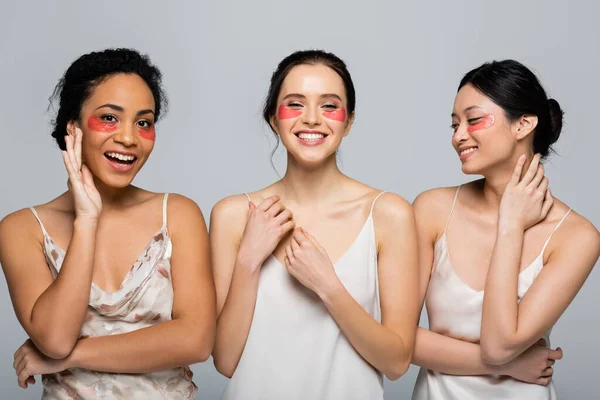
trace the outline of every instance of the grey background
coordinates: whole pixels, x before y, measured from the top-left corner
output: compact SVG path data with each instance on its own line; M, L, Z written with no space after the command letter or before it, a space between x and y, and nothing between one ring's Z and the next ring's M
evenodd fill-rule
M567 112L564 132L546 169L554 194L599 226L597 164L592 161L600 144L597 127L600 56L598 49L600 28L596 20L600 7L592 1L373 1L236 1L184 2L148 1L106 2L54 1L1 1L0 30L0 168L1 174L0 217L20 208L46 202L66 189L66 176L59 152L49 135L50 114L46 113L47 99L61 74L76 57L87 52L113 46L134 47L149 54L161 69L171 102L170 111L159 125L155 151L135 182L148 190L179 192L197 201L207 218L214 203L227 195L256 190L278 178L269 164L269 152L275 143L259 115L271 73L282 58L297 49L322 48L336 53L347 62L357 88L357 118L351 134L342 144L341 165L347 174L373 186L397 192L412 201L424 189L463 182L459 161L451 147L450 114L457 84L464 73L490 59L514 58L533 68L549 91ZM553 344L563 346L566 358L556 364L555 383L562 399L596 398L598 349L596 342L600 324L597 307L600 276L596 270L553 331ZM4 279L0 285L0 322L3 328L0 349L0 398L40 399L40 383L24 391L18 387L12 366L13 352L26 338L13 313ZM201 399L217 399L226 383L209 362L193 367ZM409 399L418 368L414 367L399 381L385 383L386 399ZM284 170L283 153L280 149L275 161L281 174Z

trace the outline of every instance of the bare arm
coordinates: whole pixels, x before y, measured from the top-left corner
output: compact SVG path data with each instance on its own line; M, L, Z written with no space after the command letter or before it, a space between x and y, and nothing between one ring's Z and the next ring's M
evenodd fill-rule
M266 258L273 250L283 235L292 228L291 213L272 198L263 201L259 206L250 205L244 195L224 199L215 205L211 215L210 239L217 297L217 313L218 317L215 344L213 355L215 367L222 374L228 377L232 376L239 362L248 336L254 313L261 267ZM245 247L240 243L245 239Z
M209 357L213 347L215 327L215 296L212 276L210 268L210 255L206 225L200 209L192 200L178 195L169 195L169 229L173 250L171 258L171 276L174 294L172 319L152 326L127 333L107 336L86 338L78 341L72 353L67 360L66 368L77 367L106 372L127 373L142 373L162 370L204 361Z
M577 216L570 230L571 234L550 255L546 264L520 302L517 299L519 274L524 230L545 218L552 204L552 198L547 190L548 181L543 176L543 168L534 158L525 176L519 181L523 161L519 163L503 196L500 208L497 237L486 282L483 309L481 341L482 354L486 363L503 364L513 359L538 340L553 326L580 290L600 255L600 233L588 222Z
M6 278L16 316L28 335L40 350L49 357L59 359L68 356L77 340L86 314L92 277L97 221L89 219L75 220L72 238L60 272L55 280L53 279L43 253L43 243L40 228L29 210L22 210L6 217L0 224L0 259Z
M477 344L456 339L419 327L417 331L413 364L443 373L455 375L477 375L498 374L500 368L489 366L483 363L479 345ZM416 220L416 225L418 241L420 272L420 281L419 285L421 305L424 303L434 260L434 246L440 235L440 221L446 221L449 214L452 201L456 188L443 188L425 192L418 196L413 204Z
M451 375L469 376L476 375L505 374L503 366L493 366L485 364L481 357L480 346L477 344L459 340L427 330L423 328L419 327L417 331L415 350L413 360L413 364L435 371Z
M40 229L29 210L22 210L7 217L0 223L0 262L3 266L16 316L30 338L43 353L52 358L59 359L66 357L72 350L77 340L86 314L91 284L95 249L97 223L102 207L101 198L93 183L93 178L88 168L81 163L81 147L82 135L80 130L69 126L70 135L65 137L67 151L62 152L64 164L69 176L69 192L73 199L75 216L72 237L61 270L56 279L53 279L46 263L43 251L43 239L40 241Z
M381 324L375 320L350 294L336 275L326 251L306 232L297 229L286 252L286 267L293 276L319 296L346 337L359 354L374 367L382 372L390 379L395 380L404 374L408 368L412 356L415 332L418 318L418 296L417 285L418 281L417 248L414 219L412 208L408 202L396 195L386 194L376 204L373 215L379 247L378 256L378 269L382 318Z

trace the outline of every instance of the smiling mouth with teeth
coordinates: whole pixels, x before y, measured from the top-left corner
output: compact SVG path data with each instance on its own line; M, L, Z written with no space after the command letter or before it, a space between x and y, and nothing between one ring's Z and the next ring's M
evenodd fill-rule
M461 156L467 154L471 153L477 149L477 147L472 147L461 151L459 155Z
M133 164L133 162L138 158L132 155L126 155L118 153L112 152L108 152L104 154L106 158L110 160L111 161L121 164L129 165Z
M299 133L295 135L302 140L307 141L317 141L323 139L326 135L318 133Z

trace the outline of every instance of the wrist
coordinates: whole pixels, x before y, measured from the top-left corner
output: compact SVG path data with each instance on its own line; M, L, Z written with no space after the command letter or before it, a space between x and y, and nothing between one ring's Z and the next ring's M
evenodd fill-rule
M512 377L509 366L511 364L497 365L493 365L485 364L486 372L486 374L493 375L497 375L510 376Z
M235 265L239 268L243 268L242 269L251 273L254 273L259 270L263 262L258 260L242 251L237 254Z
M81 368L80 359L80 342L85 339L79 339L74 348L67 358L64 359L64 369Z
M98 219L96 218L90 217L76 216L74 223L74 228L77 230L96 230L98 223Z
M524 225L519 221L515 219L499 218L497 231L499 235L511 235L517 233L523 233L525 230Z
M336 274L329 282L324 282L315 292L322 301L327 305L332 304L335 300L345 289L345 288L337 276Z

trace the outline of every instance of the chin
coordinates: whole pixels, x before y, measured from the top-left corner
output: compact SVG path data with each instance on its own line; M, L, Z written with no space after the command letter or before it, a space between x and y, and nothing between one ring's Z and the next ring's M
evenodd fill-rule
M483 174L483 170L484 169L479 166L473 164L469 164L467 161L467 163L463 163L461 169L464 174L469 175L481 175Z
M120 189L128 187L132 182L134 177L110 177L106 178L98 178L102 183L108 187L114 188L116 189Z

